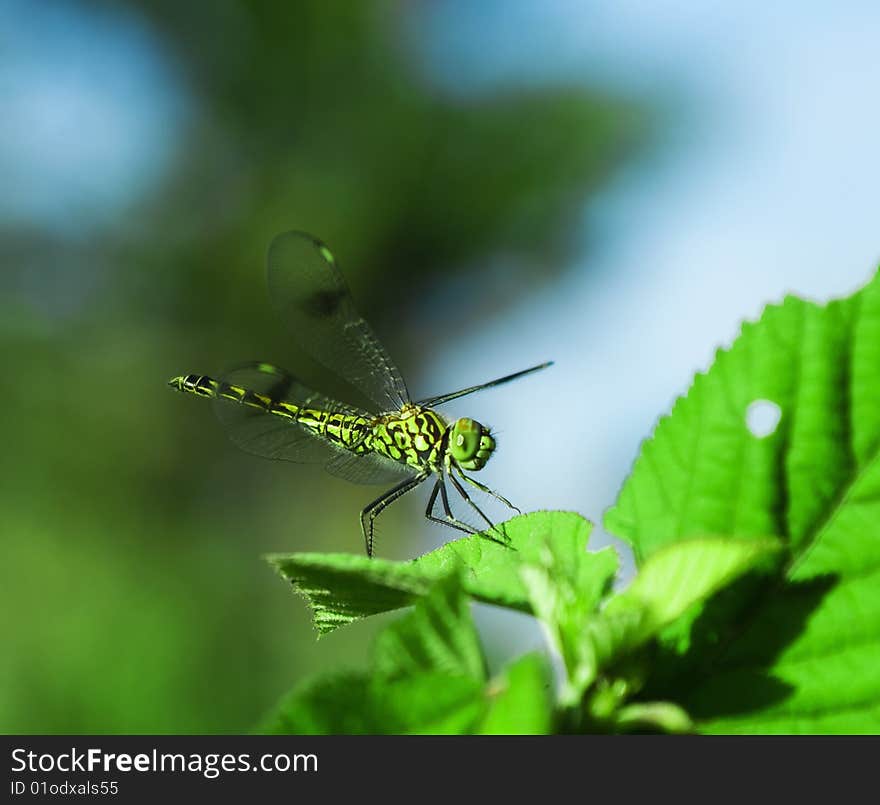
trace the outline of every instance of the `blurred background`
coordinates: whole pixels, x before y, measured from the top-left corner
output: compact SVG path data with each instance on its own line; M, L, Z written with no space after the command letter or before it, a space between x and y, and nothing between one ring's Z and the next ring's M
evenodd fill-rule
M599 523L651 426L747 319L788 291L819 300L850 292L870 277L880 258L880 48L880 7L870 1L835 4L568 2L328 2L0 1L0 343L3 357L0 471L0 533L4 556L0 588L0 732L238 732L247 730L294 683L317 671L365 665L368 643L385 618L370 619L316 642L305 607L259 557L270 550L362 551L357 513L382 490L346 484L315 469L247 457L227 442L206 401L175 394L164 385L173 374L218 372L255 358L294 368L308 383L332 390L333 380L297 352L266 300L264 252L275 233L293 228L314 232L335 250L358 304L399 364L415 397L437 395L554 358L548 371L448 406L447 415L472 415L499 432L499 452L480 477L522 507L571 509ZM402 560L438 546L455 534L423 522L424 493L389 508L379 528L377 554ZM492 664L542 641L528 619L478 609ZM597 527L593 547L613 541Z

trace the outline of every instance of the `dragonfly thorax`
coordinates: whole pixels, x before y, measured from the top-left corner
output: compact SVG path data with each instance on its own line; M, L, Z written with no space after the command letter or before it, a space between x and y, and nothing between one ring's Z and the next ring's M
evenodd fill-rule
M475 420L468 418L458 418L450 428L448 446L449 454L456 464L463 469L475 471L483 468L491 456L495 448L495 442L488 429Z

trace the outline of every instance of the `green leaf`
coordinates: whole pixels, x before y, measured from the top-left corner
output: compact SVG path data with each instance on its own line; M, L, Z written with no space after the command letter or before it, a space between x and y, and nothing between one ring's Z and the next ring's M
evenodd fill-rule
M398 562L348 554L320 554L310 553L274 554L266 557L308 602L313 611L315 627L321 635L357 619L409 605L426 593L434 582L454 572L462 572L464 590L479 601L530 612L530 600L520 575L521 566L535 558L550 541L562 555L576 544L585 545L592 525L579 515L568 512L536 512L516 517L502 524L510 545L504 545L480 535L471 536L448 543L439 549L410 562Z
M553 721L552 681L550 671L543 656L534 653L523 656L507 667L497 678L490 681L486 691L488 703L487 711L476 731L481 734L547 734L552 731Z
M851 297L822 306L790 297L781 305L767 307L759 322L746 324L731 349L719 352L709 372L698 375L686 397L679 399L644 446L606 522L608 529L630 541L641 562L672 542L708 534L752 539L777 534L786 546L787 560L776 583L736 586L722 611L711 601L694 623L689 638L670 650L669 662L682 671L669 675L663 698L677 698L698 721L702 730L721 732L880 732L880 377L880 280L876 279ZM778 405L782 415L774 434L759 439L745 426L749 404L763 399Z
M373 648L373 666L377 673L389 678L415 674L425 671L464 676L483 681L486 675L484 658L469 607L469 601L462 589L459 576L455 574L436 583L425 597L417 602L413 611L385 629L378 635Z
M439 673L421 673L415 676L390 680L378 675L351 672L318 677L299 686L280 703L276 710L258 729L259 733L280 734L402 734L406 733L457 734L474 731L485 710L482 684L470 678Z
M413 675L389 679L381 675L351 672L320 676L301 685L285 698L255 732L273 734L549 734L553 726L552 678L544 657L538 654L530 654L518 659L485 685L472 678L441 673L420 671Z
M487 708L484 694L485 664L467 600L456 573L436 582L409 614L382 630L374 645L372 669L370 675L348 674L319 678L302 687L286 699L263 727L268 732L334 733L455 733L472 730Z
M427 592L432 582L442 577L442 573L431 574L415 572L411 564L350 554L295 553L291 554L270 554L265 557L295 589L305 597L312 610L315 628L321 636L341 626L364 617L406 606Z
M582 627L575 647L580 661L578 683L563 691L560 703L569 708L575 707L593 683L597 683L583 700L582 710L586 720L579 724L577 712L568 714L576 730L623 730L643 728L679 731L685 719L690 730L690 722L682 709L669 703L640 702L630 705L623 704L641 689L651 668L642 652L635 651L686 613L750 570L767 565L778 554L779 544L769 539L761 542L726 538L702 538L669 545L652 555L626 591L611 598L602 611L591 616ZM652 713L653 724L645 713Z
M642 613L618 640L631 648L658 634L663 628L671 624L693 606L705 600L749 570L765 565L779 553L780 545L774 540L753 540L703 537L666 545L648 559L626 591L612 598L600 617L613 619L628 611L637 611Z
M321 677L302 685L284 700L262 726L260 732L313 734L344 733L398 734L403 733L455 734L478 731L485 733L544 733L550 730L552 714L550 674L541 656L524 656L487 684L484 661L467 600L456 574L437 582L423 599L417 602L413 611L381 632L374 646L371 674L348 673Z
M595 678L597 667L591 645L584 638L584 629L610 587L618 568L618 556L611 547L595 553L588 552L586 548L588 532L567 535L567 539L549 540L532 553L531 561L522 567L521 576L528 592L533 612L544 624L565 664L567 675L562 697L565 704L572 704L579 700L585 689Z
M671 702L649 702L625 705L616 712L614 722L616 729L622 732L629 732L637 730L646 730L677 734L691 733L695 727L687 713L681 708Z

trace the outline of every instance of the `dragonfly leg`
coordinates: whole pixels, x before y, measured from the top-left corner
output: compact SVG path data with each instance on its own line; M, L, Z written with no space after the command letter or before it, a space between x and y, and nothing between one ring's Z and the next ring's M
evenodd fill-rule
M389 505L420 484L428 477L428 473L423 473L407 479L383 494L367 506L361 513L361 523L368 557L372 557L373 545L374 523L376 519L384 510Z
M451 472L448 476L450 481L461 496L480 516L489 526L488 532L494 532L500 535L501 539L489 538L502 544L507 544L507 535L493 523L470 497L465 489Z
M501 495L478 481L465 474L460 468L456 468L459 474L463 480L485 493L487 493L501 502L517 513L522 514L522 511Z
M476 529L461 521L454 517L449 504L445 485L442 478L438 478L432 490L425 513L426 518L434 522L451 527L468 534L472 534L477 533ZM436 503L438 493L442 493L442 501L445 515L445 519L434 515L434 510Z

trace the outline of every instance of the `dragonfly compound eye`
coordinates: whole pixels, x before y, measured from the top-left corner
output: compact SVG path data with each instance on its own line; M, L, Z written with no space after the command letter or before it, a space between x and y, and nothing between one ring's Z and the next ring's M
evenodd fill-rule
M452 457L462 469L473 470L480 470L489 459L495 447L495 442L487 428L483 427L480 423L468 418L460 418L454 423L450 437L450 450Z

